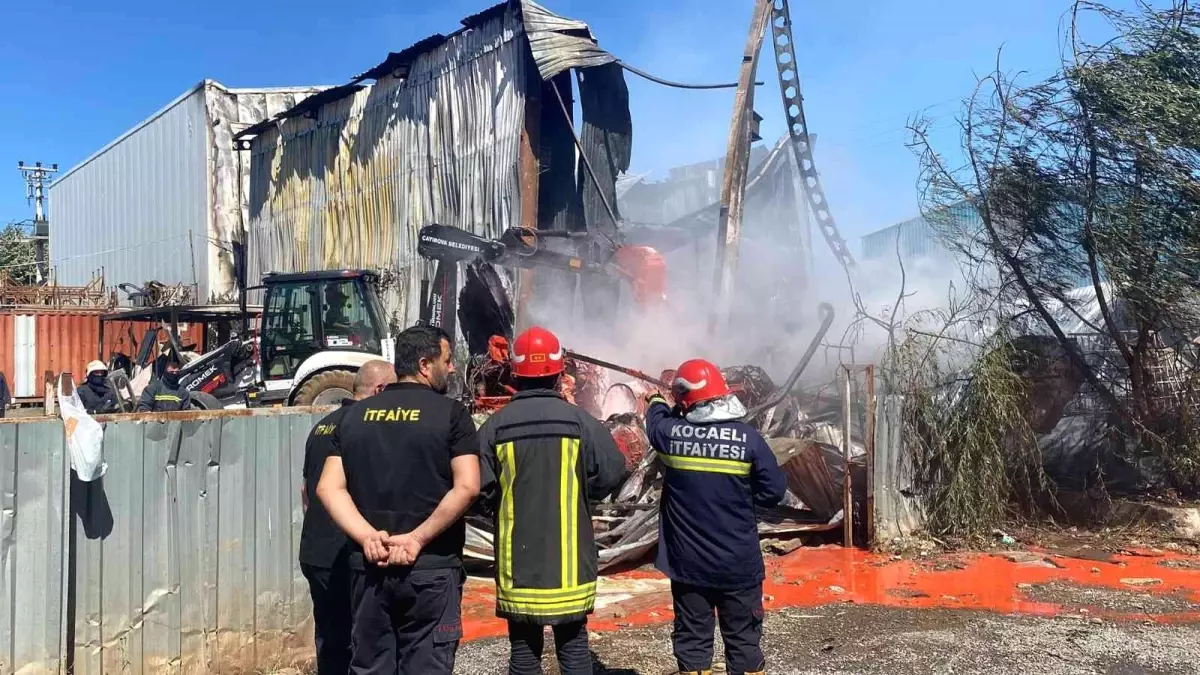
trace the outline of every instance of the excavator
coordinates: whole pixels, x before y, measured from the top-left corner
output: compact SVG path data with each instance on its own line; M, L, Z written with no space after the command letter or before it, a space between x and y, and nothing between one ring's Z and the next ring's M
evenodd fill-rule
M487 265L513 269L550 269L619 280L627 286L636 305L643 310L655 310L666 300L667 271L662 255L649 246L628 245L622 246L610 241L600 241L596 234L536 230L522 227L508 229L496 240L487 239L453 226L430 224L418 232L418 254L439 264L432 280L423 290L422 320L452 332L457 312L457 275L460 263L467 265L466 297L474 283L481 283L492 289L493 299L499 304L511 325L511 310L499 289L500 283ZM464 326L473 354L485 350L489 335L475 336Z
M423 287L422 321L452 333L459 318L473 358L467 377L476 409L490 409L502 404L513 391L508 370L508 342L513 336L514 316L502 283L493 266L512 269L550 269L620 281L641 311L654 311L666 301L667 270L662 255L650 246L620 245L599 235L511 228L494 241L455 227L436 224L423 227L418 234L418 251L421 256L438 263L432 282ZM461 263L466 271L462 294L458 294L457 274ZM564 378L569 390L574 379Z

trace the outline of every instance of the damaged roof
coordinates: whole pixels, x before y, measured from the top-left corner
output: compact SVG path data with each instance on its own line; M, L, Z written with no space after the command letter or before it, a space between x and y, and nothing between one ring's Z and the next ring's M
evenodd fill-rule
M531 53L541 78L546 81L571 68L584 68L617 62L616 57L600 48L586 23L560 16L531 0L507 0L460 20L461 28L449 34L435 33L397 52L391 52L383 61L353 77L347 84L332 88L290 109L241 131L233 137L238 149L247 149L248 141L281 120L315 112L323 106L351 95L366 86L361 84L369 80L376 81L386 77L406 78L413 62L420 56L435 50L454 38L510 11L518 12Z

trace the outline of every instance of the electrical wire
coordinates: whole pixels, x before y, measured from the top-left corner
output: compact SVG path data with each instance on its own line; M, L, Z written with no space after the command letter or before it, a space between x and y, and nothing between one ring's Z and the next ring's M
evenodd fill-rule
M188 235L184 234L153 241L144 242L130 246L86 253L72 256L65 256L60 258L47 260L42 263L36 262L20 263L16 263L8 265L0 266L0 270L36 266L34 265L45 264L51 267L60 263L72 260L87 258L110 253L122 252L134 250L149 246L173 241L182 239ZM177 252L181 249L181 245L176 247L175 251Z
M676 82L657 77L651 74L634 67L618 59L616 63L626 70L634 74L656 83L662 85L674 88L695 90L736 89L739 83L703 84L691 84ZM757 87L764 84L761 80L754 83Z

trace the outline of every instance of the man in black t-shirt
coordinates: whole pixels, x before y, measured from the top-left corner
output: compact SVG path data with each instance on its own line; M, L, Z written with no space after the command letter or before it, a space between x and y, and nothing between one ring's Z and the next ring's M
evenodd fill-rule
M302 571L309 584L313 607L318 675L344 675L349 672L351 652L351 627L353 621L348 539L332 520L321 502L315 498L316 486L332 447L332 439L345 413L354 402L377 394L396 380L393 365L380 359L362 365L355 377L353 398L344 400L341 407L323 418L311 431L306 445L303 469L302 498L305 510L299 549L299 560Z
M451 675L461 630L462 552L465 539L464 514L480 491L479 451L475 427L465 406L444 396L453 368L449 338L440 329L416 325L397 336L395 370L400 382L348 408L333 437L333 447L316 491L336 523L355 543L350 557L355 605L351 673L431 675Z

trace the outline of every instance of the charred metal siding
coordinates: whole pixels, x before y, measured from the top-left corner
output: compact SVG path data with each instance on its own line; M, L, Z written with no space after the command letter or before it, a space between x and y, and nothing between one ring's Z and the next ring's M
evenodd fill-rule
M200 300L229 301L234 292L231 242L243 238L245 217L244 178L248 172L248 158L240 158L231 145L234 127L256 123L291 106L320 89L236 90L205 80L53 182L50 191L51 265L61 285L84 285L102 269L110 286L123 282L141 284L149 279L197 286Z
M365 88L304 114L285 118L253 139L251 147L249 262L250 279L271 271L302 271L342 267L385 268L397 271L400 282L386 304L403 323L415 322L422 264L415 248L418 228L433 222L460 227L491 238L520 223L518 155L525 108L528 49L519 18L511 10L478 25L415 57L404 80L390 75Z
M299 493L305 437L323 412L291 409L250 414L188 413L168 416L118 416L105 423L104 456L109 468L102 481L74 486L75 527L64 542L66 471L62 424L58 420L0 422L0 619L0 672L59 672L62 635L70 640L75 673L153 673L270 672L302 667L311 662L311 608L306 585L295 561L303 515ZM62 572L74 568L65 588Z

